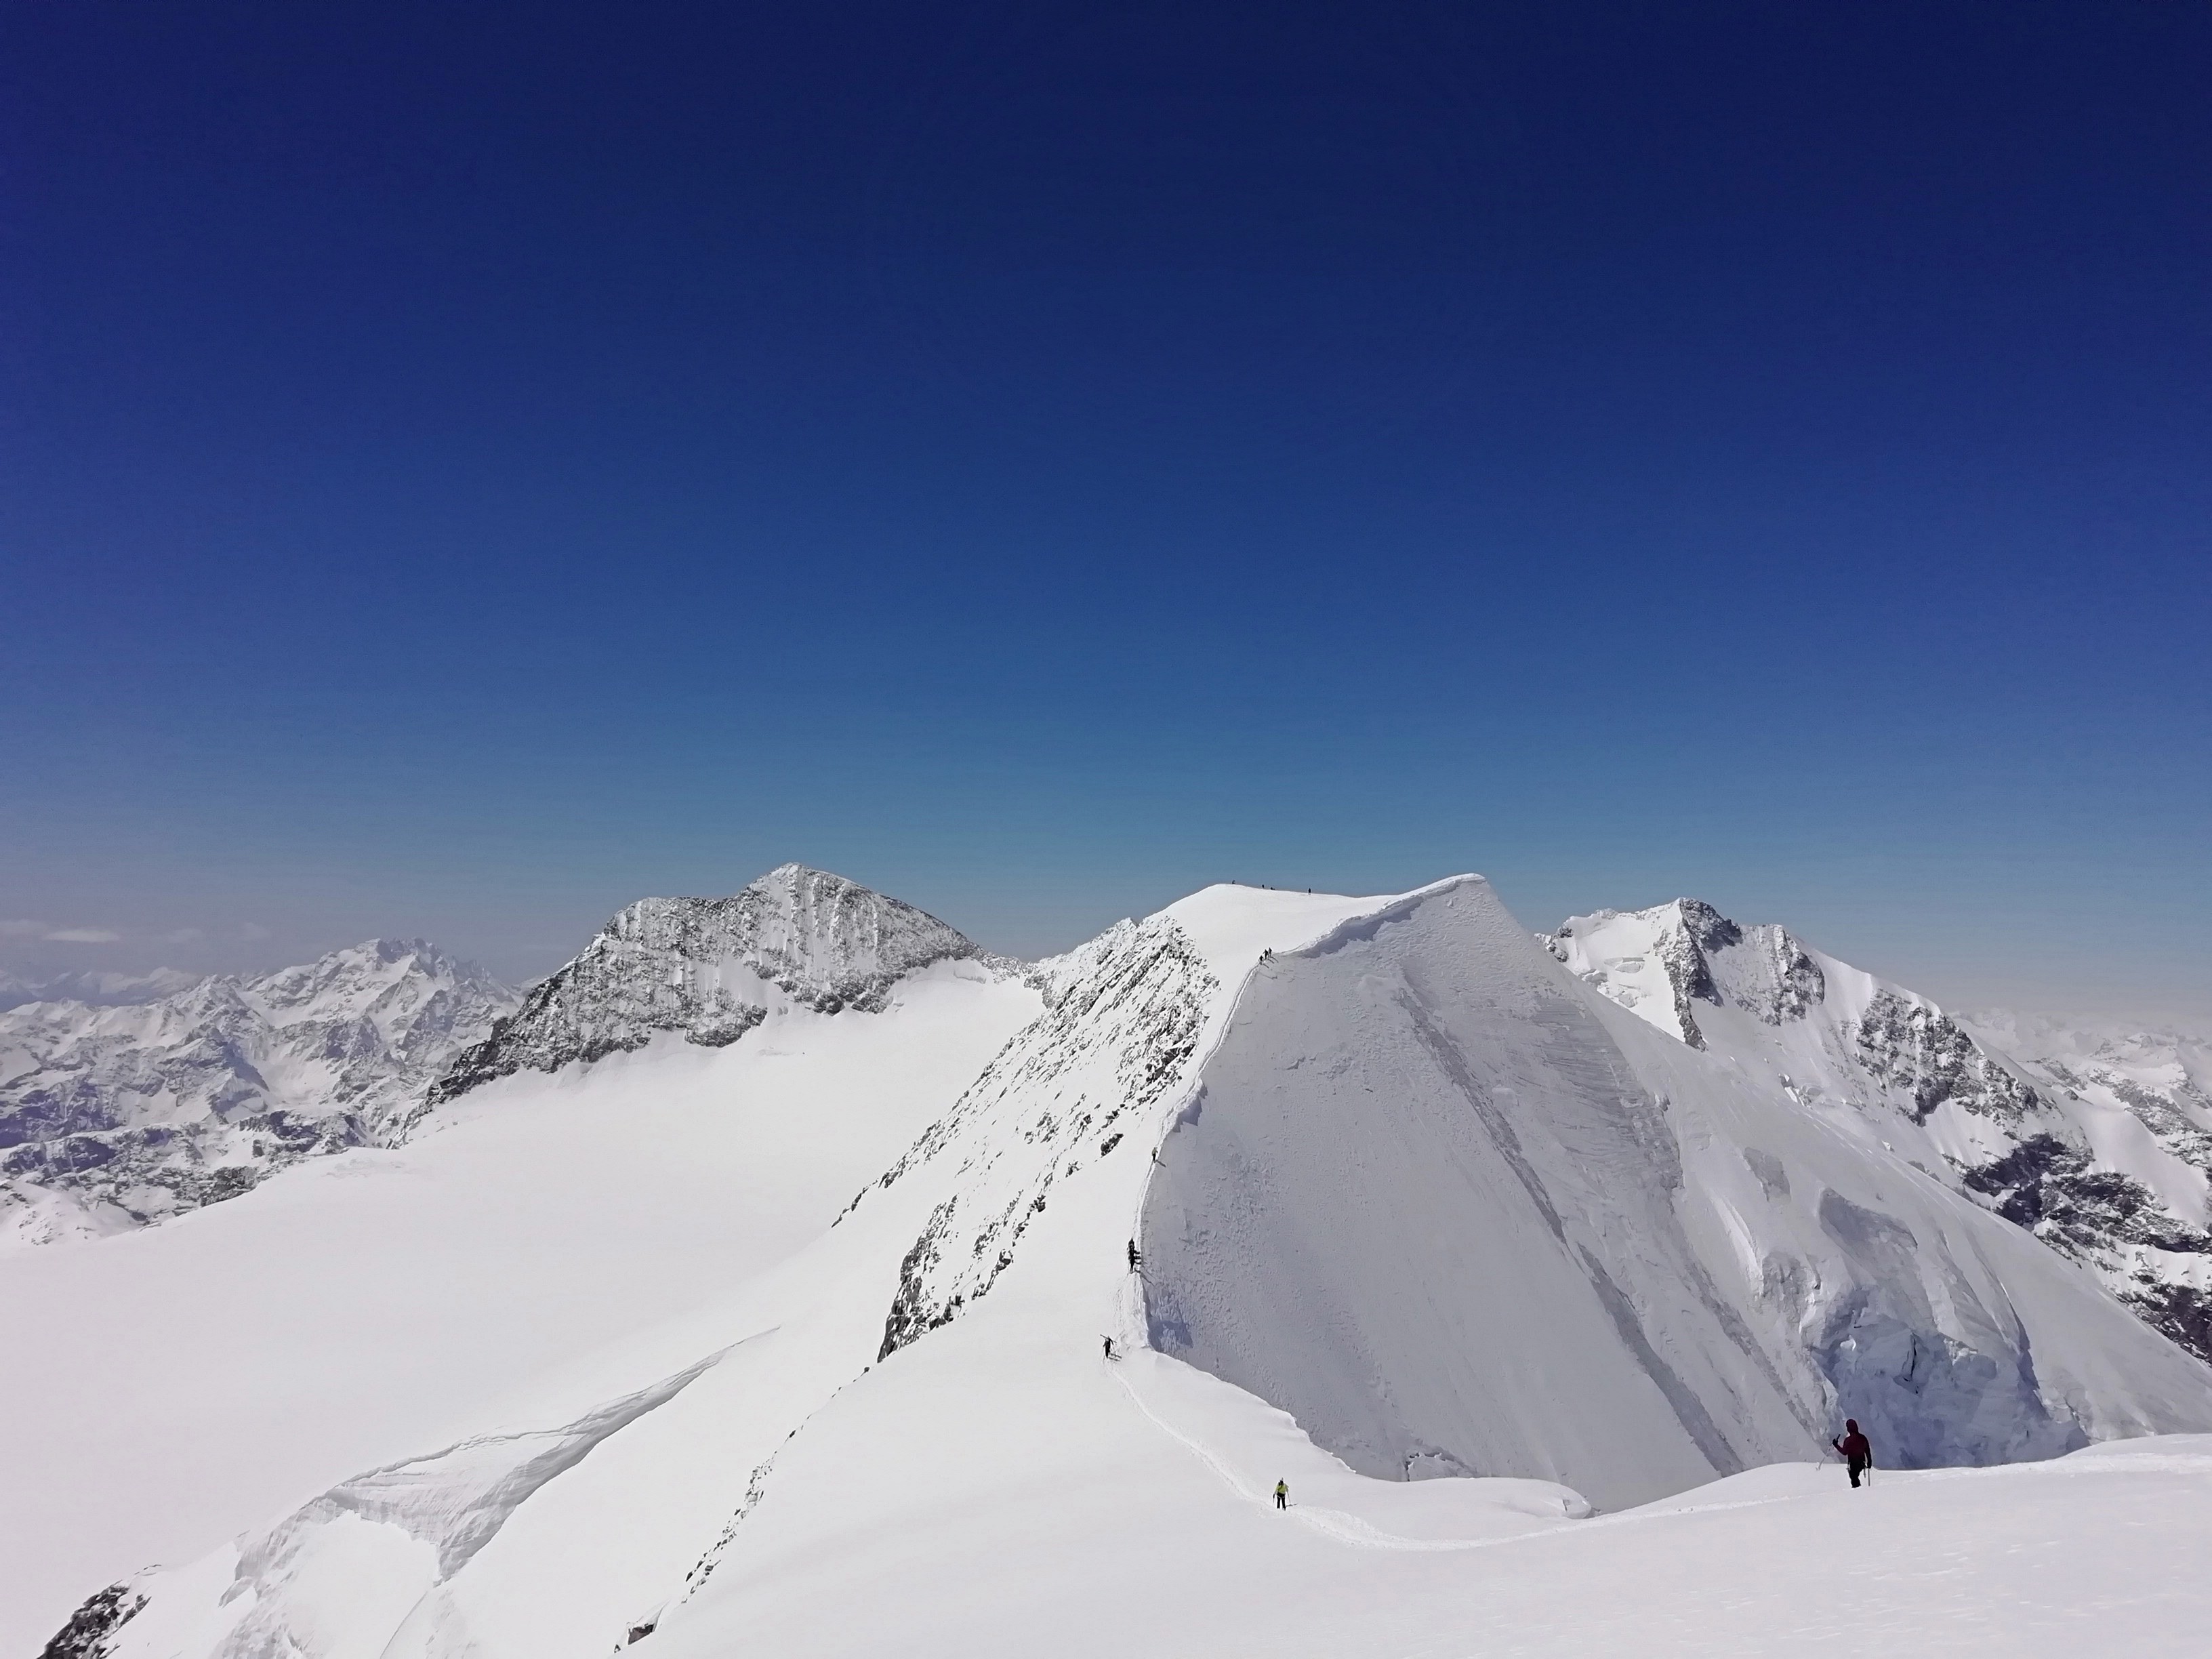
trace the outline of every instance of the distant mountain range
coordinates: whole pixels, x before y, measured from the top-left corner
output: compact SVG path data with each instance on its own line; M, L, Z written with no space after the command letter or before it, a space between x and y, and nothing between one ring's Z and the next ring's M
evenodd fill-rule
M126 1006L155 1000L187 988L204 975L161 967L149 973L134 975L96 970L78 970L30 979L0 970L0 1012L36 1001L72 1001L95 1006Z
M45 1243L106 1235L240 1194L272 1171L307 1156L392 1139L452 1056L517 1004L517 992L422 940L378 940L333 952L311 963L258 975L196 977L152 998L131 1001L39 1000L0 1013L0 1241ZM127 989L161 990L165 975L131 983L108 979L91 988L117 999Z

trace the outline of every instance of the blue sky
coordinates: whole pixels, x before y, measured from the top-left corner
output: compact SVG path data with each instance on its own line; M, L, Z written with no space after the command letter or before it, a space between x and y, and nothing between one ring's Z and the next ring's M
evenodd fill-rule
M18 7L2 23L0 359L0 968L276 963L375 932L426 934L519 977L556 965L616 906L645 892L723 892L787 857L828 866L927 906L999 948L1041 952L1219 877L1372 891L1482 869L1528 922L1693 892L1948 1000L2211 1018L2212 219L2212 12L2198 6L605 7Z

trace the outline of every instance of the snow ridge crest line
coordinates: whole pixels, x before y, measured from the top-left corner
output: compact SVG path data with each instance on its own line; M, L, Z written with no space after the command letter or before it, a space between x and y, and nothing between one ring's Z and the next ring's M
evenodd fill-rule
M946 1192L902 1261L878 1358L886 1358L988 1292L1008 1267L1032 1220L1047 1208L1054 1184L1115 1153L1145 1112L1186 1079L1219 983L1193 939L1171 919L1156 916L1139 925L1012 1039L951 1109L874 1186L886 1189L924 1168L957 1158L944 1177Z

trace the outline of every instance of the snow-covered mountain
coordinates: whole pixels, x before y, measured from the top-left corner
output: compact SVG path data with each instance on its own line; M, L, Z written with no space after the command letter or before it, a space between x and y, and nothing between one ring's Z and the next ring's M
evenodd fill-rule
M2212 1050L2173 1036L2092 1031L2004 1016L1955 1019L1929 1000L1811 949L1778 926L1741 927L1702 902L1683 898L1650 909L1572 917L1543 941L1556 957L1604 996L1669 1036L1725 1061L1758 1085L1783 1091L1811 1114L1867 1126L1902 1158L2090 1267L2146 1322L2202 1357L2212 1359L2212 1232L2208 1232L2208 1171L2212 1171Z
M390 1133L457 1050L478 1038L517 999L511 988L420 940L374 940L331 953L314 963L252 977L210 976L147 1002L110 1006L42 1000L0 1013L0 1239L27 1243L106 1235L234 1196L302 1157L372 1142Z
M1553 1646L1535 1589L1588 1650L1771 1652L1778 1631L1966 1629L2014 1652L2082 1636L2034 1596L2094 1595L2091 1527L2150 1501L2188 1535L2132 1534L2125 1559L2173 1571L2158 1608L2121 1632L2144 1652L2212 1608L2179 1577L2212 1518L2212 1473L2197 1443L2062 1460L2051 1487L1913 1485L1842 1522L1808 1461L1849 1413L1873 1434L1884 1469L2047 1459L2118 1438L2212 1431L2212 1370L2133 1316L2095 1277L1986 1206L1942 1149L2002 1157L2041 1097L1926 1006L1791 943L1677 915L1705 969L1691 1046L1674 981L1625 983L1648 963L1525 933L1479 877L1376 899L1211 888L1026 975L926 941L857 996L803 966L759 974L757 937L670 929L621 967L621 929L566 996L538 1000L515 1066L447 1089L408 1145L307 1162L179 1225L102 1246L0 1260L0 1314L12 1330L71 1332L70 1388L11 1377L0 1449L36 1482L36 1533L9 1547L88 1591L67 1652L127 1659L475 1656L983 1654L1443 1651ZM113 1409L117 1354L145 1342L149 1281L165 1291L164 1388L201 1444L252 1443L249 1468L210 1470ZM1795 1548L1892 1564L1828 1593L1813 1553L1787 1595L1756 1583ZM317 1337L303 1341L291 1288L240 1269L270 1261L313 1276ZM2008 1491L2061 1545L2039 1554L2018 1528L1978 1541ZM1698 1605L1764 1609L1730 1649L1688 1621ZM194 1339L207 1283L225 1286L221 1344ZM779 994L714 1001L733 961ZM376 1240L376 1273L331 1273L349 1240ZM133 1574L131 1547L183 1565ZM1986 1622L1998 1585L2026 1609Z
M643 1047L662 1031L676 1033L692 1044L717 1048L735 1042L778 1009L881 1011L894 983L908 974L943 960L974 960L1000 973L1019 974L1026 965L992 955L933 915L828 872L787 863L726 898L647 898L623 908L574 959L532 989L520 1008L454 1062L432 1091L433 1101L452 1099L490 1080L520 1071L547 1072Z
M127 974L105 970L75 970L33 979L0 970L0 1012L36 1001L74 1001L97 1006L126 1006L152 1001L183 991L204 975L169 968L160 968L145 974Z

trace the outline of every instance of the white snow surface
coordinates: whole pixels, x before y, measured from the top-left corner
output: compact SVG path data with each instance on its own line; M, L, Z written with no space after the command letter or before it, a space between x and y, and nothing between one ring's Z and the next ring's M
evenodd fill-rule
M1034 990L957 962L913 976L883 1015L831 1017L793 1009L726 1049L698 1049L676 1037L558 1076L517 1075L447 1105L401 1149L363 1148L295 1165L241 1197L119 1238L0 1255L0 1656L33 1653L88 1591L155 1560L185 1562L355 1474L486 1433L563 1425L726 1346L721 1304L824 1230L854 1188L892 1159L1040 1004Z
M159 1231L0 1261L0 1316L42 1363L6 1373L0 1465L17 1472L1 1649L30 1652L81 1598L156 1556L179 1565L134 1577L112 1659L564 1659L635 1644L651 1655L1285 1654L2197 1651L2212 1599L2194 1567L2212 1524L2211 1372L2136 1321L2087 1274L1885 1145L1877 1126L1656 1030L1552 958L1474 876L1361 900L1218 887L1103 937L1024 982L973 960L940 961L901 981L882 1014L780 1007L726 1049L665 1033L634 1052L486 1085L441 1108L441 1129L398 1152L324 1159ZM1884 1467L1863 1493L1811 1461L1847 1411L1867 1425ZM2057 1458L1997 1468L1893 1471L1887 1465Z
M1698 900L1680 899L1644 911L1574 916L1541 942L1589 986L1652 1027L1719 1059L1754 1087L1786 1095L1839 1130L1897 1154L1930 1176L2036 1231L2052 1248L2081 1262L2162 1330L2212 1358L2212 1045L2177 1034L2067 1024L2002 1013L1951 1016L1927 999L1802 944L1778 926L1741 927Z

